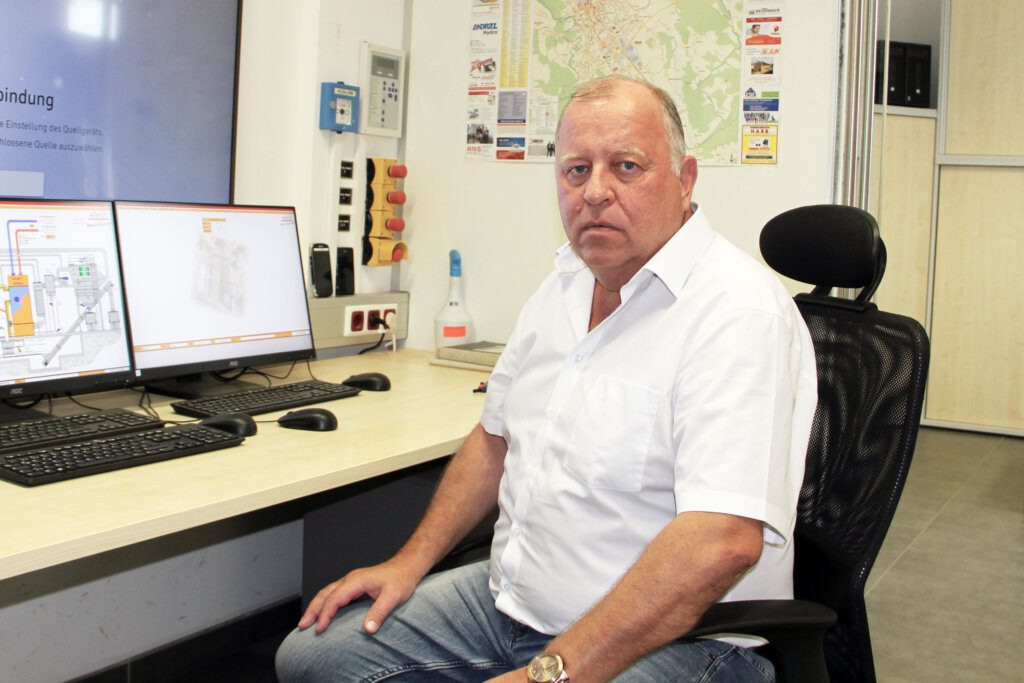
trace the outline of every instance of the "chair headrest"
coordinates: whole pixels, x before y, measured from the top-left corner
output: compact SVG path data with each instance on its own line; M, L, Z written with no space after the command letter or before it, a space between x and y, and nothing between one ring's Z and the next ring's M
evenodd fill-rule
M856 300L868 301L878 287L885 269L886 254L877 223L872 215L859 208L842 205L824 204L796 208L785 212L770 220L763 228L760 237L760 250L767 264L782 275L815 286L814 294L827 295L833 287L864 288Z

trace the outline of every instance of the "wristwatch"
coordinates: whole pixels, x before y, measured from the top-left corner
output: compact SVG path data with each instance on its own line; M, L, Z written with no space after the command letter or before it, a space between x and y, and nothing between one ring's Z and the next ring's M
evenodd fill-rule
M533 658L527 666L527 678L532 683L567 683L571 680L568 673L565 669L562 658L558 654L551 652L542 652Z

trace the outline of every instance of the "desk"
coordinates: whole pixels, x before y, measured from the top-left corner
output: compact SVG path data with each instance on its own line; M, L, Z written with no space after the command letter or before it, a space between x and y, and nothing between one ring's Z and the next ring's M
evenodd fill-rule
M404 350L316 361L310 365L317 378L336 382L358 372L380 371L392 378L391 392L364 392L353 398L322 404L338 415L339 429L333 432L311 432L283 429L273 421L280 413L256 416L260 431L239 447L33 488L0 482L0 581L32 582L38 571L94 556L114 549L142 545L148 541L314 495L452 454L479 418L483 395L471 392L486 377L485 373L431 366L428 352ZM82 397L85 404L103 407L133 407L139 394L120 390ZM169 407L171 400L154 396L154 405L163 418L180 419ZM308 378L305 364L297 364L287 382ZM74 412L82 409L62 399L54 412ZM79 662L83 674L91 670L88 663ZM286 366L267 369L279 375ZM16 625L0 623L4 632Z
M391 392L363 392L356 397L323 404L339 417L339 429L325 433L283 429L275 423L259 424L259 432L239 447L33 488L0 482L0 516L5 530L0 535L0 579L6 578L314 494L452 454L479 418L483 398L472 391L485 374L428 365L429 353L404 349L395 354L379 353L320 361L311 364L317 378L336 382L358 372L380 371L392 378ZM88 405L131 407L138 400L137 393L113 392L83 398ZM164 419L184 419L169 408L172 399L154 398L154 406ZM308 379L305 364L297 364L289 381ZM82 409L60 400L59 411L66 412ZM282 413L271 413L255 419L271 421Z

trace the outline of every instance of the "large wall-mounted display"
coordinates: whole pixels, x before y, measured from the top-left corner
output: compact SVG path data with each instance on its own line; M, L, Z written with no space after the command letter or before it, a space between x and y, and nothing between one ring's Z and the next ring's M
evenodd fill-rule
M40 197L228 202L231 197L239 0L39 0L29 3L18 0L0 0L0 46L0 195Z

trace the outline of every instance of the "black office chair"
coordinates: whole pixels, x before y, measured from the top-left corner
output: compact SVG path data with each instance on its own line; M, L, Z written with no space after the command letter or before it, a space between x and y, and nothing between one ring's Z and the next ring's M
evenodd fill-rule
M876 681L864 597L865 582L888 529L907 476L918 432L929 357L929 342L920 323L904 316L879 311L869 300L879 286L887 256L874 217L860 209L837 205L817 205L790 210L767 222L759 241L765 261L782 275L814 286L813 292L794 297L813 338L818 374L818 402L808 449L804 481L799 500L795 537L794 601L754 601L714 605L690 636L727 632L758 634L771 641L761 649L775 664L779 681ZM833 287L863 288L853 301L830 295Z

